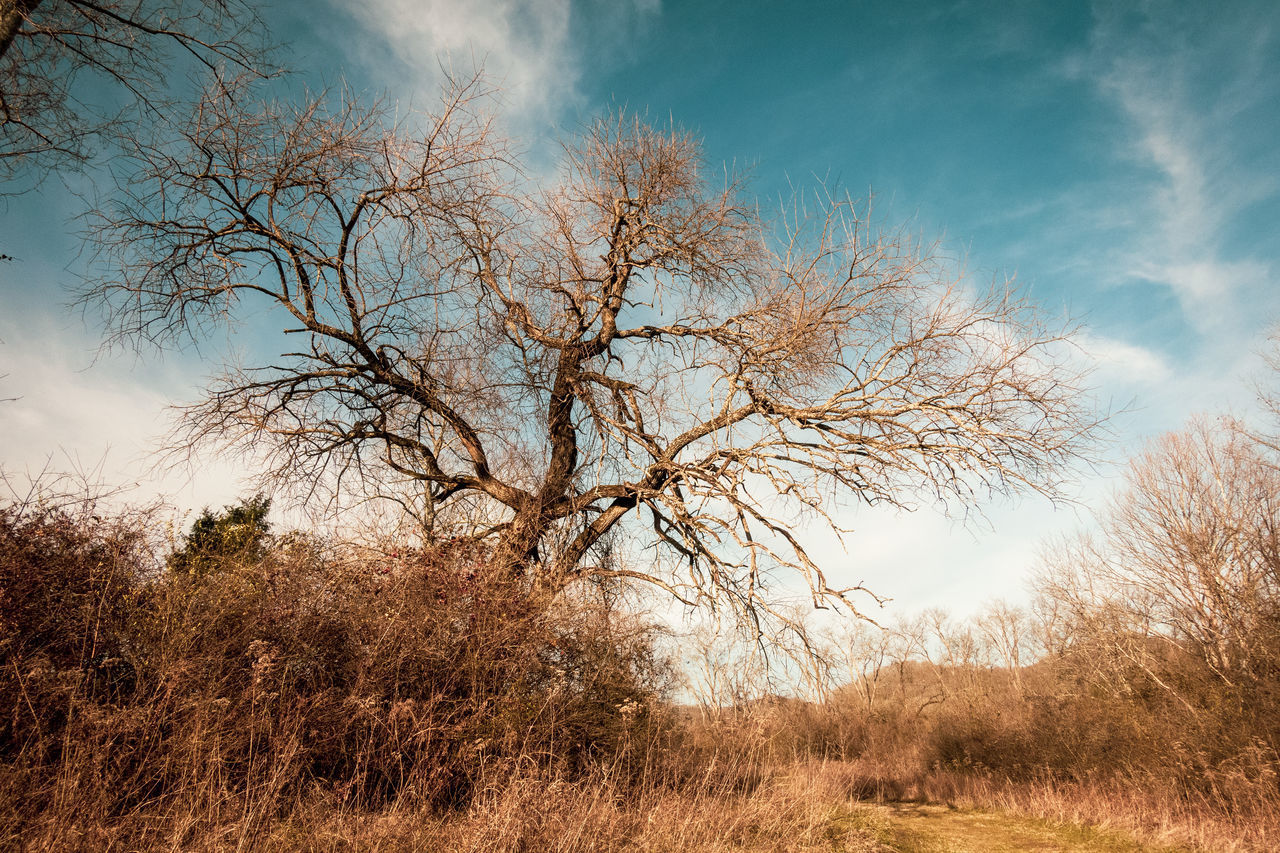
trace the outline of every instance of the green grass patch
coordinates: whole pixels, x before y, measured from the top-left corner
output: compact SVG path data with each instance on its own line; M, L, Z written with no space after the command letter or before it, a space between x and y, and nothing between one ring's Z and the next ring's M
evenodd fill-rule
M867 851L903 853L1046 853L1097 851L1104 853L1185 853L1185 848L1156 847L1145 845L1120 832L1075 824L1066 824L983 809L959 809L943 805L901 804L884 805L856 804L832 812L826 834L833 850L860 853Z

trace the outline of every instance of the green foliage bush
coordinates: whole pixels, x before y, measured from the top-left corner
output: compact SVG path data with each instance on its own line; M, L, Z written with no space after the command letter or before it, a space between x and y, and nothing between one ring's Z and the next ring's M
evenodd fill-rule
M202 575L224 568L235 562L255 563L262 560L267 546L270 526L267 520L271 501L260 494L238 505L226 507L223 512L215 514L207 507L193 524L183 543L183 547L168 557L169 570L179 574Z

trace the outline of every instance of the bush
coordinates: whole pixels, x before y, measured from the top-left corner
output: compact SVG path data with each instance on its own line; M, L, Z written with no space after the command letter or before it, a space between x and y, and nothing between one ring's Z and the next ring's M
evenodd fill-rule
M0 725L0 761L33 754L56 760L60 734L75 699L111 702L135 690L137 674L131 620L142 603L141 578L146 574L148 544L138 517L116 517L105 521L85 510L11 505L0 508L0 651L4 665L0 675L0 696L8 697Z
M97 815L106 822L164 803L223 803L232 810L257 797L267 813L302 798L321 797L350 806L375 807L396 801L443 809L465 804L486 781L516 770L576 774L608 763L616 776L640 771L628 755L635 738L648 735L665 674L645 625L582 600L545 601L529 590L492 581L481 551L448 545L385 556L294 535L247 548L194 550L190 536L181 554L199 554L199 571L162 571L187 564L184 558L158 559L144 525L26 506L0 510L0 648L3 652L0 790L10 838L29 821L73 803L78 816Z

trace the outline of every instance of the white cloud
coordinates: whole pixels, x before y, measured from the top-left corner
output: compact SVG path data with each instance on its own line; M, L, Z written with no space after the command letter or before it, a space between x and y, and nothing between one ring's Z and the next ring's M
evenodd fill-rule
M1029 599L1028 581L1045 541L1054 534L1090 523L1087 512L1079 506L1055 506L1045 499L1029 496L1023 499L988 502L982 519L971 519L968 524L926 506L911 512L887 508L857 508L841 519L854 529L844 537L847 551L830 535L819 530L805 531L813 538L812 552L835 585L861 583L877 595L890 599L881 609L865 598L856 602L867 616L884 623L929 607L940 607L960 616L976 611L986 601L997 597L1019 602Z
M464 64L462 74L467 72L466 64L481 64L506 91L509 101L526 114L541 117L573 96L577 74L568 58L569 0L477 0L463 4L452 0L374 0L366 5L370 18L403 60L433 82L438 74L439 62Z
M544 126L555 121L563 110L580 105L582 98L577 88L582 71L583 46L573 43L571 23L571 0L370 0L360 4L358 22L387 44L400 62L412 69L417 80L394 80L396 93L414 90L432 94L443 80L442 66L464 76L481 65L490 79L502 89L508 119L532 126ZM611 14L625 16L655 14L659 8L657 0L621 0Z
M1234 218L1255 202L1275 195L1278 186L1275 176L1252 167L1236 154L1250 128L1237 117L1254 102L1277 94L1261 59L1268 45L1265 28L1252 27L1247 14L1230 21L1206 9L1214 26L1203 26L1167 3L1151 3L1139 26L1130 12L1099 12L1093 35L1090 59L1074 67L1087 70L1099 91L1118 107L1131 130L1121 154L1154 170L1157 179L1139 181L1132 203L1134 236L1122 254L1122 270L1136 279L1168 286L1175 293L1189 322L1202 333L1213 334L1250 325L1256 318L1252 298L1268 289L1271 267L1261 260L1234 256L1226 247Z
M157 450L171 421L168 406L173 395L190 392L188 374L167 376L161 371L131 369L129 359L94 361L85 340L46 328L24 334L10 326L2 334L6 378L0 381L0 397L17 398L0 403L0 432L5 438L3 465L9 475L37 474L46 467L53 472L92 472L110 487L130 489L122 497L144 499L160 495L188 508L232 502L246 487L235 465L208 458L202 459L193 479L186 472L153 470Z
M1109 383L1130 383L1157 384L1166 382L1172 377L1172 370L1164 358L1154 351L1132 343L1091 333L1083 333L1077 337L1077 342L1084 351L1085 355L1102 374L1099 378Z

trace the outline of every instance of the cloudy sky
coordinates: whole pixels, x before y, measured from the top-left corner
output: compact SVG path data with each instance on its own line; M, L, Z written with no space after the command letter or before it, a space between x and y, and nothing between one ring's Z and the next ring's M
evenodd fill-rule
M818 181L873 199L877 219L935 241L979 282L1010 278L1049 314L1079 318L1101 398L1117 413L1105 459L1117 464L1152 435L1178 426L1194 412L1250 412L1266 333L1279 319L1280 230L1280 7L1270 2L819 2L791 3L703 0L380 0L310 3L280 1L264 12L292 67L312 87L341 84L415 105L429 102L445 68L481 65L502 86L505 119L536 169L554 163L556 138L604 111L622 107L695 130L710 160L749 173L763 209ZM201 379L236 342L232 332L194 352L96 355L99 328L65 307L80 265L76 220L87 179L73 176L7 202L2 211L5 251L17 257L0 269L0 397L20 398L0 405L0 465L12 472L45 464L96 466L113 482L138 481L140 493L165 491L180 505L223 504L242 491L235 468L211 459L187 476L146 474L148 451L165 429L167 403L194 399ZM823 545L834 578L867 584L905 610L938 603L962 613L993 596L1019 598L1041 540L1087 524L1086 511L1026 499L987 506L985 523L962 524L925 508L912 514L861 513L849 518L848 550ZM1082 475L1078 493L1087 505L1106 497L1117 469L1105 464Z

